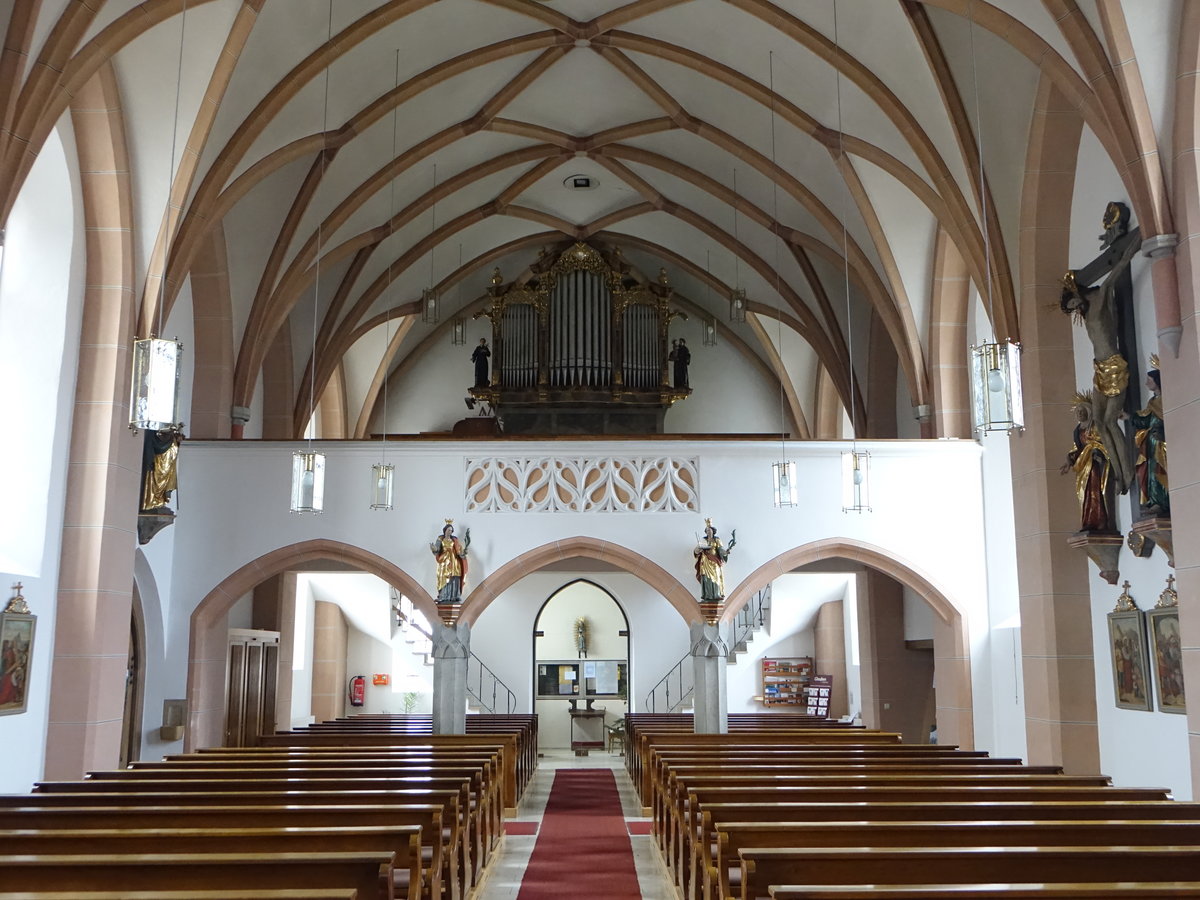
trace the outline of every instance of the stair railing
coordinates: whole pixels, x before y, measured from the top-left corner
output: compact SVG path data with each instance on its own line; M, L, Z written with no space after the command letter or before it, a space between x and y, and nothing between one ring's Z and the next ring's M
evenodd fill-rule
M685 666L691 654L686 655L656 684L646 697L642 710L652 713L658 712L661 704L664 713L670 713L681 707L694 692L694 685L689 666ZM759 630L768 627L771 603L771 585L768 584L754 595L738 614L727 637L732 637L729 660L734 658L735 648Z
M516 710L516 694L510 689L472 652L468 660L467 669L467 692L486 712L494 714L498 713L511 714ZM503 704L503 711L497 708Z
M740 610L733 624L733 639L730 645L730 659L734 657L736 650L756 632L769 627L769 617L771 605L771 584L769 583L763 588L754 594L744 607Z
M660 702L663 707L663 712L670 713L679 708L693 694L694 688L690 667L683 664L691 659L690 654L683 657L653 688L647 696L643 707L644 711L652 713L658 712Z
M467 692L488 714L496 714L500 705L504 705L503 714L514 714L516 707L516 694L503 682L495 674L475 653L471 652L467 665ZM413 619L409 619L408 623L421 637L422 643L429 647L426 656L432 649L432 634Z

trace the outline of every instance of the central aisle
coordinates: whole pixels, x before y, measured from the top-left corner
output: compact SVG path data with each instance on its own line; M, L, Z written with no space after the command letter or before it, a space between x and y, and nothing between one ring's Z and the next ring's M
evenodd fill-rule
M568 896L578 900L638 900L641 896L633 860L632 846L623 815L613 772L606 769L564 769L557 772L543 818L537 842L521 883L518 900L556 900Z
M574 900L674 900L674 892L644 819L621 757L595 751L587 758L577 758L568 750L547 750L522 801L516 820L506 822L506 838L500 853L491 865L478 894L471 900L560 900L566 896Z

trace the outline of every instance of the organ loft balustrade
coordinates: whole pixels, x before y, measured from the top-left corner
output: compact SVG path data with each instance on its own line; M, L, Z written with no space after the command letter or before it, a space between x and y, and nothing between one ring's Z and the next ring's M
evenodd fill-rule
M668 348L671 320L688 316L672 306L673 290L663 269L655 283L642 279L622 257L619 249L602 249L580 241L557 255L543 250L524 281L505 282L497 269L489 289L491 303L475 317L487 317L492 324L492 356L489 383L470 388L473 398L490 403L509 434L661 434L666 409L692 393L687 384L687 348L673 352Z

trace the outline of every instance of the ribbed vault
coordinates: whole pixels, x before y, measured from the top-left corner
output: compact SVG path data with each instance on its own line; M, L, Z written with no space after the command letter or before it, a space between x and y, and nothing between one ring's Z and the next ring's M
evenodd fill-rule
M867 431L865 390L899 387L885 402L935 407L923 435L961 435L965 370L960 361L976 315L991 317L994 334L1019 338L1017 250L1024 152L1041 78L1072 103L1120 172L1145 236L1174 230L1136 63L1114 69L1108 59L1136 57L1121 3L1099 3L1090 17L1072 0L872 0L868 17L857 0L780 4L765 0L359 0L100 0L54 4L13 0L0 59L0 222L8 212L43 142L78 92L110 63L118 77L134 190L141 334L151 331L184 299L194 323L197 371L205 374L195 436L227 437L229 407L250 407L261 392L272 434L300 434L317 403L331 436L368 434L384 389L399 390L442 331L415 319L421 289L435 286L450 318L475 312L494 267L518 281L540 248L593 239L631 251L645 273L664 267L692 317L721 319L732 290L745 287L752 300L748 323L721 327L726 342L777 390L796 437L831 436L837 402ZM570 174L588 174L600 187L585 196L563 186ZM883 341L889 370L872 372L867 350ZM946 286L966 277L981 299ZM356 389L350 370L371 374Z

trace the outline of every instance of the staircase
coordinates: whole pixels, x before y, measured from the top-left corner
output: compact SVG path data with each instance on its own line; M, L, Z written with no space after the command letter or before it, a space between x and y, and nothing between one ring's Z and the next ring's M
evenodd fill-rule
M516 710L516 697L514 692L504 683L472 652L467 663L467 691L469 699L468 707L471 712L481 712L511 714ZM430 667L434 665L432 655L432 633L427 619L408 600L393 589L392 601L394 629L404 632L404 641L411 645L412 654L420 658L422 666Z
M747 652L749 642L762 630L770 630L771 585L769 584L751 598L728 627L727 642L730 649L727 659L728 664L735 664L739 653ZM644 712L660 712L669 713L688 710L685 705L690 699L694 690L691 665L686 665L690 659L690 653L686 655L662 678L648 694L642 708ZM727 626L722 626L723 633Z

